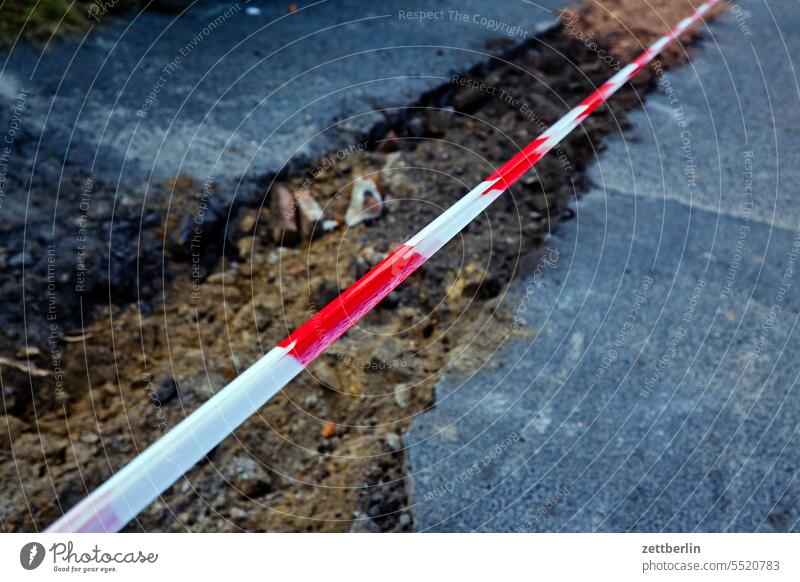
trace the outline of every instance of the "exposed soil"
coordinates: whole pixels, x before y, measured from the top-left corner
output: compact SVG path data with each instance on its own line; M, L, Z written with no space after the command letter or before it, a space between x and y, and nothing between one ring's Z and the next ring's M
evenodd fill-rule
M515 50L508 62L495 61L430 94L418 106L389 114L380 134L392 139L356 143L264 183L260 195L232 208L230 194L188 179L165 186L181 204L143 221L138 232L122 231L122 238L150 241L135 254L121 253L117 283L139 267L139 284L130 276L128 301L137 298L137 287L148 287L138 302L94 308L93 323L72 331L61 326L34 346L21 345L19 329L0 340L5 417L0 420L0 517L5 531L29 531L45 527L250 364L478 182L615 71L584 42L588 33L623 63L687 13L686 0L650 1L646 6L627 0L589 5L570 25ZM131 531L407 531L414 525L402 436L415 415L433 405L433 384L445 368L465 373L489 363L496 349L511 332L510 315L502 300L507 285L520 268L520 258L535 250L559 221L571 218L570 200L584 188L584 171L602 145L603 136L624 128L626 112L637 106L654 81L645 74L620 92L503 197L314 364L127 527ZM282 219L271 197L279 185L308 190L340 227L306 242L307 224L294 242L278 226ZM383 217L349 228L343 226L353 181L360 175L374 178L386 199ZM203 238L192 247L193 224L201 217ZM58 305L60 313L76 318L75 305ZM75 283L71 264L60 284ZM89 317L88 305L77 301L79 316ZM672 51L668 63L680 62L684 51ZM41 310L46 315L49 304L40 288ZM38 262L47 277L46 253Z

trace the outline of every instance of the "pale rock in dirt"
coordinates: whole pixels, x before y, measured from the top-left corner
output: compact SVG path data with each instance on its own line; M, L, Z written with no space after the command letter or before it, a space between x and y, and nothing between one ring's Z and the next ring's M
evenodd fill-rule
M390 432L385 435L386 442L390 452L394 452L399 451L403 449L403 445L402 438L398 434L393 432Z
M408 405L410 396L409 387L406 383L401 383L394 386L394 400L396 405L401 408L404 408Z
M345 219L347 225L352 227L362 222L368 222L378 219L382 215L383 209L383 198L376 183L372 178L359 176L354 180L350 202L346 212Z
M259 212L256 210L244 210L238 222L238 227L240 232L245 235L251 235L254 233L255 229L259 222Z
M235 331L264 332L273 320L275 315L274 308L274 298L261 295L239 309L231 321L231 328Z
M46 453L48 459L52 459L52 457L61 457L69 444L68 440L53 437L43 433L26 433L13 440L14 454L17 461L26 461L33 464L44 463Z
M332 230L338 224L334 221L330 220L325 220L325 213L313 196L307 191L302 190L294 192L294 197L298 208L300 232L303 238L308 240Z
M240 259L245 260L251 257L253 253L254 246L255 242L255 237L249 236L244 236L237 241L237 252Z
M230 479L232 485L238 489L240 493L248 497L258 497L269 492L272 486L270 476L260 463L251 457L240 455L234 458L232 464L226 472L229 474L232 472Z
M24 427L24 424L18 419L10 415L8 416L0 416L0 451L8 451L12 442L21 434Z
M272 232L273 240L282 245L295 244L299 239L299 230L297 222L297 211L295 199L290 190L284 186L277 186L271 193Z

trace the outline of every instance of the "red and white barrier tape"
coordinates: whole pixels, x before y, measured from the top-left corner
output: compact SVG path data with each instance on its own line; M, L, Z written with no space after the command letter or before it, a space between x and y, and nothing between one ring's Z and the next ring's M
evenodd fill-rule
M684 19L667 35L658 40L484 181L374 268L174 428L148 448L50 527L46 532L107 532L118 531L298 374L311 362L484 210L512 184L659 53L711 9L720 0L709 0Z

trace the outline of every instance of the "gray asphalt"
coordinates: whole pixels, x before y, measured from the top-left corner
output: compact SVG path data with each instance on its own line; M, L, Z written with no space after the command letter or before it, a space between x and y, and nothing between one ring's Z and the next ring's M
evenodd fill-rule
M181 17L146 11L131 20L107 18L82 38L54 41L43 51L41 46L24 43L1 56L0 99L11 106L21 89L28 90L25 130L36 139L11 170L29 178L31 168L21 162L42 151L34 175L56 181L59 173L46 167L49 159L92 173L141 195L143 178L162 180L180 173L223 180L275 172L296 155L314 156L356 141L384 117L382 110L413 104L423 93L446 82L452 71L464 71L498 53L498 43L514 45L555 23L554 10L566 2L555 0L499 3L486 0L451 0L410 4L397 0L370 3L354 0L298 2L298 12L288 15L289 2L257 1L227 2L200 0ZM408 12L437 10L436 18L422 20ZM247 13L257 7L261 14Z
M468 379L447 374L437 386L437 407L417 418L406 442L415 484L415 528L425 531L800 531L800 394L798 260L800 256L800 112L800 93L793 61L800 53L800 12L795 1L772 2L741 2L742 11L715 22L688 65L664 76L660 88L631 119L634 127L609 143L590 172L594 185L576 205L577 219L562 225L510 291L509 306L522 314L534 337L506 343L493 365Z
M0 267L9 273L0 283L0 326L17 342L23 325L32 342L41 342L47 330L40 290L47 275L46 246L58 259L59 279L65 289L60 298L67 328L81 325L76 281L77 225L88 225L85 260L88 279L86 311L97 301L147 301L160 292L160 273L184 267L164 259L161 235L153 229L169 210L169 232L194 219L191 202L175 197L214 184L213 211L206 214L203 253L210 263L222 253L221 221L242 204L259 205L271 176L285 168L298 171L316 155L361 147L367 136L380 139L401 109L415 104L425 93L448 83L452 72L461 73L515 47L557 21L554 9L567 3L563 0L492 2L488 0L450 0L409 5L398 0L370 3L354 0L297 2L297 11L289 14L290 1L198 0L180 17L150 11L107 17L81 37L61 37L42 46L25 40L0 56ZM177 196L169 181L179 176L194 179L181 181ZM19 281L29 289L24 299Z

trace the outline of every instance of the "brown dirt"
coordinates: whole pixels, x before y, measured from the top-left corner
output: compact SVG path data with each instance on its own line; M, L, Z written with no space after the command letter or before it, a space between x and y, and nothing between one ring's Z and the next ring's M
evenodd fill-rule
M387 199L385 216L371 224L339 229L293 248L280 248L272 235L277 218L269 203L240 211L228 225L227 250L200 286L193 287L190 261L182 262L162 301L99 310L91 326L58 339L64 371L64 391L54 386L50 348L17 350L1 362L6 417L0 417L0 516L5 531L41 530L186 415L431 219L614 72L570 32L558 31L522 47L508 63L497 61L463 76L498 88L496 94L451 84L407 111L394 129L396 142L345 156L308 179L324 158L280 181L295 190L305 184L330 216L342 222L355 176L374 175ZM433 385L444 369L464 374L491 361L492 354L510 333L509 315L501 300L523 257L559 222L572 216L567 204L584 183L583 172L608 133L616 131L653 82L643 79L624 89L527 176L322 357L129 525L129 531L405 531L413 526L401 438L415 415L433 405ZM650 1L646 10L633 0L591 3L579 17L580 26L626 61L634 49L660 35L663 28L686 15L686 0ZM167 220L163 228L167 240L186 242L179 223ZM201 186L188 182L176 186L196 194Z
M581 10L569 10L562 13L562 20L569 28L595 41L625 62L633 58L650 44L671 30L675 24L702 4L704 0L622 0L606 1L586 0ZM682 43L673 44L662 52L658 59L668 66L683 62L686 55L686 44L693 36L682 37ZM712 18L726 9L727 3L722 1L705 18Z

